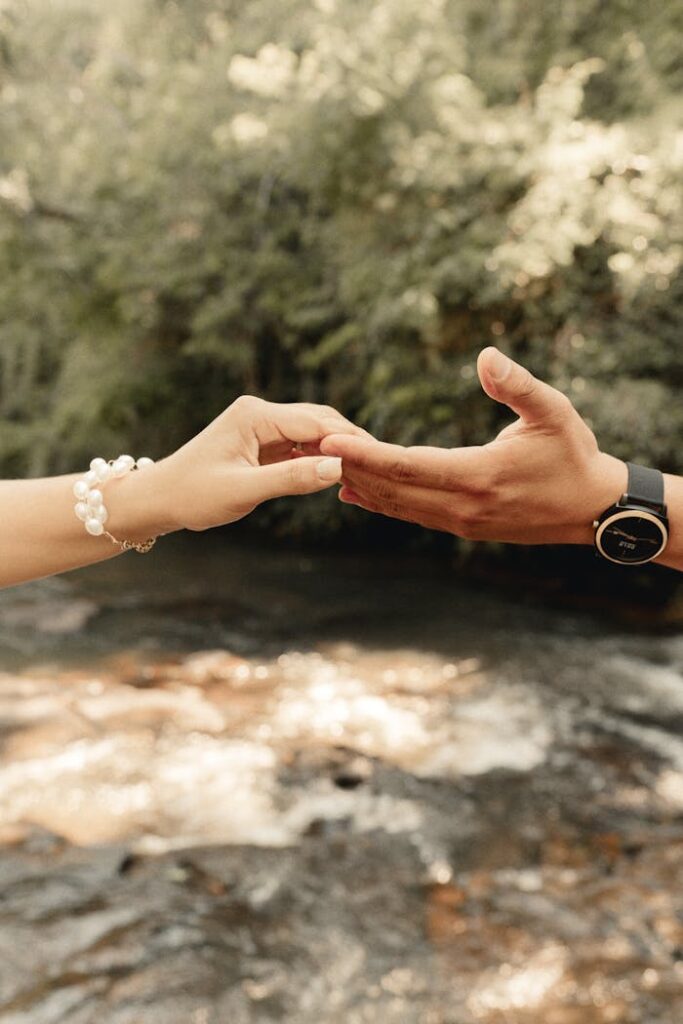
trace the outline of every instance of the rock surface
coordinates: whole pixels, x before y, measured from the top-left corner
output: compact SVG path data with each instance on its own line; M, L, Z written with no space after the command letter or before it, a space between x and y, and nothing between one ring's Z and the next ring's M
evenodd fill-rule
M87 616L72 630L37 630L27 604L54 616L55 582L29 589L0 604L0 914L0 1024L525 1024L681 1024L683 1008L683 645L677 636L635 635L605 623L494 599L415 567L303 561L292 556L251 568L247 587L239 553L226 552L232 572L211 575L206 559L200 588L195 563L180 549L153 585L125 558L59 582L64 601Z

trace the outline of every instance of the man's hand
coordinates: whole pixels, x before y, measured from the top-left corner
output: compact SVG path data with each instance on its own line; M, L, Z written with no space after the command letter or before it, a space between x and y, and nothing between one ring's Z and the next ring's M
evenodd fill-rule
M336 434L321 440L320 451L343 458L343 484L339 499L373 511L471 539L527 543L593 543L592 521L626 491L627 471L625 464L600 451L595 437L564 394L542 382L493 347L479 353L478 371L482 387L490 397L510 407L519 417L503 429L496 439L481 447L443 449L428 447L405 448L366 437Z

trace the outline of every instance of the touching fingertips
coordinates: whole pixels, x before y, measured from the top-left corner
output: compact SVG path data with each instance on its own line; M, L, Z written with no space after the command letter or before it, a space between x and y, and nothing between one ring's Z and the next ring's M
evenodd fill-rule
M320 440L319 445L321 453L328 455L334 455L336 456L341 454L337 440L336 435L328 435Z

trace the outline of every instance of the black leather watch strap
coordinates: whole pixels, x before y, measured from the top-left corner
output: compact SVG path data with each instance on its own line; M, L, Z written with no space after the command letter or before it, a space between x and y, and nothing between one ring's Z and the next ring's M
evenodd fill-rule
M628 488L625 496L626 504L630 503L650 507L664 515L666 514L666 510L664 498L664 479L662 473L658 470L627 462L628 472Z

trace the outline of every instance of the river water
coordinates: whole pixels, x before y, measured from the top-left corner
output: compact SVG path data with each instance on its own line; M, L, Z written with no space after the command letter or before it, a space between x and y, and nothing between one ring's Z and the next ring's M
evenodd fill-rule
M5 1024L581 1024L681 1024L683 1012L683 638L671 632L658 635L476 588L427 559L276 553L210 536L169 539L143 559L131 554L94 568L0 593L0 1023Z

